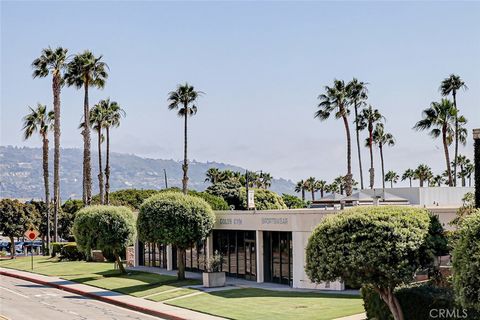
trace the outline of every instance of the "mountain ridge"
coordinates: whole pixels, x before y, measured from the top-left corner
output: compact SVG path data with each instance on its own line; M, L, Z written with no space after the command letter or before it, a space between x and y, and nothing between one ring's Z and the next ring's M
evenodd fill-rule
M133 188L144 189L161 189L165 187L165 182L163 169L167 170L167 177L168 187L181 187L182 171L181 166L183 162L170 159L158 159L142 157L134 154L112 152L111 157L111 191ZM41 148L10 146L0 146L0 197L7 198L43 198L44 193L43 186L42 155ZM82 150L78 148L62 148L60 168L61 186L61 200L81 198L82 188ZM205 172L212 167L244 172L244 167L213 161L201 162L193 160L189 164L189 188L200 191L206 189L210 184L205 181ZM277 178L272 181L272 185L269 189L280 194L285 193L294 194L294 184L291 180ZM94 194L98 193L98 156L97 152L92 152L92 168L93 190ZM50 182L53 183L53 149L50 149L49 156Z

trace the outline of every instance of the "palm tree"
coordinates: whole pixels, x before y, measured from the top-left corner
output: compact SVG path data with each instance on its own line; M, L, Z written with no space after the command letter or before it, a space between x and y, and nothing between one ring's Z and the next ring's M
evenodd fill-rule
M206 173L206 177L205 182L209 182L213 184L214 184L218 183L221 177L222 173L218 168L209 168Z
M409 179L409 184L411 188L412 186L412 179L413 179L415 174L414 170L410 169L407 169L403 174L401 180L403 181L407 179Z
M35 132L38 132L42 139L42 162L44 182L44 186L46 210L46 218L47 232L46 236L47 244L45 253L48 254L50 243L50 237L51 233L50 228L50 201L49 178L49 171L48 158L49 148L48 131L53 128L52 123L54 120L54 111L48 111L45 105L38 103L36 109L29 107L30 113L23 118L23 125L24 139L26 140L32 137Z
M303 180L301 180L297 182L295 188L295 192L299 193L300 191L301 193L303 202L304 200L305 202L305 192L307 189L307 185L305 181Z
M349 94L349 98L354 107L355 115L355 119L356 137L358 158L359 162L360 178L361 188L364 189L363 176L363 172L361 154L360 148L359 131L361 130L359 126L359 110L365 103L368 97L367 83L362 82L355 78L353 78L347 85L348 90Z
M442 95L445 96L452 94L453 100L453 106L456 112L455 115L455 125L454 123L455 138L454 169L453 175L456 177L456 173L458 153L459 135L459 123L457 115L458 115L458 110L456 97L457 93L460 89L464 89L464 90L468 89L463 80L458 75L452 74L443 80L441 84L439 89ZM456 179L455 177L454 186L456 186Z
M428 185L433 187L436 186L440 187L443 181L443 179L442 175L437 175L433 176L430 182L430 185Z
M382 188L385 188L385 183L384 162L383 147L385 146L389 146L391 147L395 145L395 140L392 134L385 132L384 126L383 123L377 123L375 129L373 133L373 143L377 145L379 148L381 161L382 175Z
M450 165L448 145L449 145L448 136L452 134L453 130L452 126L456 121L456 110L451 102L447 99L442 99L441 102L432 102L429 109L428 108L423 111L423 119L416 123L413 129L420 130L424 130L431 129L430 134L433 138L438 138L441 134L444 148L444 152L448 175L448 185L453 187L453 182Z
M268 189L271 185L273 178L270 173L262 172L261 171L259 178L261 186L261 188L266 189Z
M351 138L348 118L349 112L348 105L349 107L349 92L343 80L336 80L335 78L333 87L325 86L325 93L318 96L320 102L318 106L319 110L315 113L314 117L318 118L322 121L327 120L333 112L336 119L342 119L344 124L346 134L347 146L347 173L345 177L346 181L345 189L348 196L352 194L352 181L351 158Z
M98 104L103 111L105 118L104 124L106 135L106 154L105 177L105 204L109 205L110 185L110 129L119 127L121 119L125 117L126 115L125 111L123 110L117 102L108 100L101 100Z
M336 183L338 182L333 181L332 183L327 185L325 189L326 192L331 193L340 193L341 190L339 189L341 188L339 184Z
M97 143L98 150L98 154L99 174L98 172L99 190L100 204L104 204L104 178L102 162L102 150L101 146L104 139L104 137L102 133L102 129L106 126L106 111L101 104L96 104L90 111L90 125L97 133L98 140Z
M42 77L40 78L47 77L50 73L52 77L53 105L54 109L54 180L53 184L54 218L54 241L58 242L58 215L60 204L60 180L59 176L60 160L60 100L61 88L63 84L63 74L65 70L68 50L58 46L56 49L52 49L50 48L43 49L40 57L36 59L32 62L33 74L33 78Z
M369 136L368 139L368 145L370 153L370 171L369 169L370 177L370 188L373 189L375 180L374 175L374 171L373 148L373 132L375 124L380 121L384 118L377 109L373 109L373 108L370 104L367 109L363 109L358 118L357 122L360 130L368 129Z
M475 171L475 165L471 162L469 161L465 166L466 177L469 181L469 187L471 187L471 178L473 174Z
M462 155L458 155L456 164L460 169L460 171L458 173L458 177L461 178L462 187L465 187L466 185L466 181L467 173L465 170L465 165L470 161L466 156ZM453 167L455 164L456 163L452 163Z
M324 193L326 190L327 182L324 180L317 180L315 183L315 187L316 191L320 191L320 195L322 199L324 197Z
M73 59L68 65L67 71L65 75L65 80L68 86L74 86L78 89L84 88L83 125L82 133L84 142L83 159L83 190L82 197L85 205L90 205L92 196L91 159L90 142L90 121L89 98L89 87L95 87L100 89L104 88L108 75L107 71L108 67L105 63L101 61L102 55L96 58L91 51L86 50L83 53L75 55Z
M169 93L168 99L170 103L168 107L170 111L171 110L178 110L178 116L184 118L184 162L182 166L183 174L182 185L183 193L187 194L188 176L187 140L187 120L189 116L193 116L197 111L196 101L199 96L203 94L203 92L195 90L193 86L190 86L187 82L183 85L178 85L176 90Z
M306 185L306 189L311 192L312 201L315 201L315 191L316 191L315 187L316 179L314 177L310 177L305 181Z
M390 182L391 186L391 188L393 188L393 184L398 182L399 176L395 171L391 171L391 170L387 172L385 176L385 181Z
M420 187L423 187L424 185L424 181L429 181L432 177L433 175L430 167L424 164L420 164L415 170L414 179L418 179L420 183Z

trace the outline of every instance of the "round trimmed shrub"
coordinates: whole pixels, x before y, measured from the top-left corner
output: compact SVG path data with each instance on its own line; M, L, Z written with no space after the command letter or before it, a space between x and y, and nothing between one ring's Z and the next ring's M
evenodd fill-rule
M254 194L255 210L279 210L288 209L281 196L274 192L269 190L264 189L254 188ZM242 187L239 192L241 203L241 209L247 210L247 204L246 200L247 196L246 192L246 188Z
M343 280L351 284L364 285L371 285L388 306L395 319L403 319L403 313L399 302L394 293L394 289L400 285L410 283L420 265L421 248L424 244L429 230L430 218L427 211L419 208L392 206L358 207L347 210L343 213L327 217L314 231L309 239L306 251L307 260L306 273L313 282Z
M177 246L178 260L177 258L179 279L183 279L185 270L184 262L185 254L185 250L190 247L196 242L205 239L213 228L215 216L209 204L201 198L177 192L162 192L146 200L141 206L137 221L137 228L139 236L139 240L145 242L155 242L165 244L171 244Z
M478 208L476 212L465 218L462 222L457 234L458 238L453 253L453 280L455 292L458 299L465 307L471 307L480 310L480 211Z
M132 210L126 207L108 206L91 206L81 209L76 215L73 228L73 232L78 246L80 250L84 251L88 257L92 249L107 250L111 250L114 254L117 262L121 271L126 272L120 260L120 254L127 246L132 244L135 236L135 220Z

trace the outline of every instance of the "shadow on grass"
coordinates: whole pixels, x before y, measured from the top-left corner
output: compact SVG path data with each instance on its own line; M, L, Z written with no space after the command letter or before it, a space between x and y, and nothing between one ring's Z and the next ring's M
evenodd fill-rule
M241 288L243 289L231 290L223 290L210 292L206 292L207 294L223 298L249 298L253 297L257 298L261 297L272 298L324 298L347 299L360 299L360 296L346 295L345 294L305 292L289 291L279 291L269 290L254 288Z

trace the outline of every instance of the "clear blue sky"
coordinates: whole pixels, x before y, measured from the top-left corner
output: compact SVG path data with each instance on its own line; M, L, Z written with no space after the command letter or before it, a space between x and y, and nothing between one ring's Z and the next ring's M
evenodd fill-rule
M440 98L438 87L441 80L452 72L461 75L470 89L459 93L459 108L469 120L468 130L480 125L480 2L474 2L226 2L28 2L11 2L1 1L1 145L41 146L39 140L21 141L21 118L29 106L41 102L52 106L51 79L32 79L30 64L44 47L62 45L74 53L87 49L103 55L110 68L110 77L104 90L91 90L91 103L110 96L124 106L128 116L113 134L113 151L133 153L154 158L182 159L182 121L167 109L166 95L179 83L187 81L207 94L199 100L199 112L190 122L190 159L227 162L257 170L263 169L278 177L298 179L311 175L328 180L345 173L345 141L343 123L333 120L322 123L313 118L319 93L336 78L349 80L354 76L369 83L370 103L381 110L388 120L387 129L397 138L397 147L385 150L386 169L401 172L422 162L430 164L438 174L445 169L440 141L434 141L425 133L417 133L411 129L429 103ZM81 147L82 141L78 126L82 113L83 92L64 87L62 94L62 146ZM469 137L469 145L460 152L472 156L472 144ZM362 147L365 165L368 161L368 151ZM354 174L358 171L354 152L353 162Z

